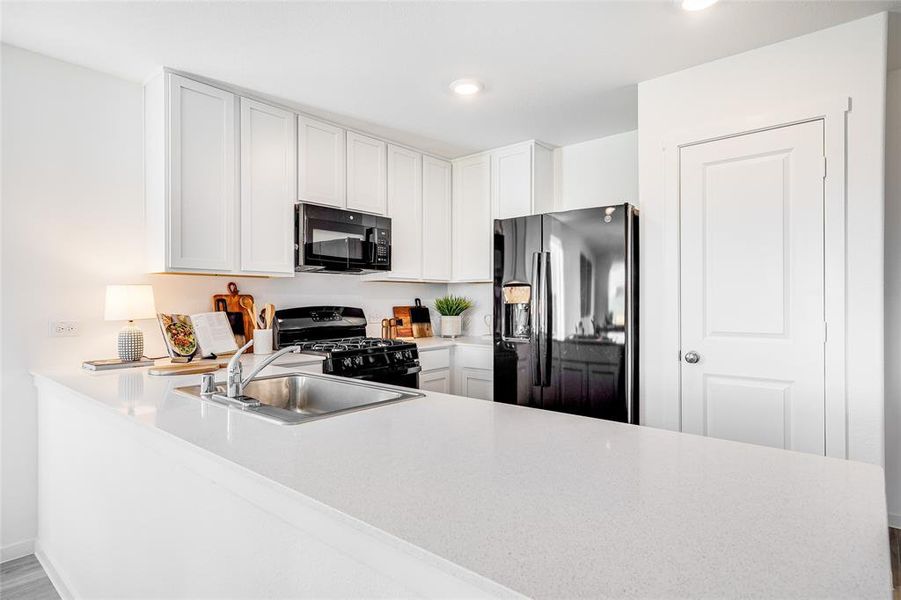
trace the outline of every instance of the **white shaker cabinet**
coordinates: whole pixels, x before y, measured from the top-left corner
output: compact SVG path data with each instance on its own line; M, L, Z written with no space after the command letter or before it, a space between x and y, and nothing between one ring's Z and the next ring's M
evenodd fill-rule
M384 141L348 131L346 135L347 201L347 209L382 215L387 213L387 149Z
M297 157L298 189L297 197L299 201L342 208L346 207L346 161L345 130L336 126L303 116L297 116L297 138L298 150Z
M434 281L448 281L452 276L452 166L450 162L427 156L422 158L422 237L423 243L422 266L422 279Z
M534 141L529 141L491 151L491 187L493 214L495 218L503 219L544 213L554 211L553 153L551 148Z
M480 154L453 161L453 232L452 277L454 281L490 281L493 241L493 227L490 190L490 172L491 160L489 154Z
M454 394L478 399L493 400L493 350L491 346L469 346L459 345L454 348L453 370L454 374L453 389Z
M163 73L148 83L145 89L145 122L148 248L151 270L155 272L228 272L235 269L237 254L236 224L238 200L237 190L235 94L170 73Z
M408 280L421 278L422 273L423 236L422 223L423 200L422 187L422 155L398 146L387 145L387 214L392 219L391 260L392 271L389 277Z
M294 271L293 240L293 215L296 182L295 113L242 97L240 103L241 226L240 263L242 271L292 275Z
M448 370L444 369L420 374L420 390L429 391L448 394L451 393L450 375Z

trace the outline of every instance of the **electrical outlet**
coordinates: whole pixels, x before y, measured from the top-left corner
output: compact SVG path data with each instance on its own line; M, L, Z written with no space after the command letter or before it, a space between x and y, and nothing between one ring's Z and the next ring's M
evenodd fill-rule
M78 321L66 320L64 321L51 321L49 325L49 337L74 337L80 335L80 324Z

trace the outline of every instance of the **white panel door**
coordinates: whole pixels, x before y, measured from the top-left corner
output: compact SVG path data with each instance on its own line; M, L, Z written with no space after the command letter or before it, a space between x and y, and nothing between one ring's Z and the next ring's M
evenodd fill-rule
M298 153L298 201L344 208L346 204L346 167L345 130L336 126L302 116L298 116L297 125Z
M292 275L294 271L293 249L294 245L293 233L296 172L294 113L245 98L240 98L241 122L241 269L244 271Z
M450 377L448 369L429 372L420 373L420 389L423 390L444 393L450 393Z
M525 143L495 151L492 155L491 175L492 181L492 193L495 218L502 219L532 215L532 143Z
M387 171L386 142L351 132L347 132L347 209L383 215L387 212L387 192L386 175Z
M681 273L682 431L817 454L825 454L824 321L824 153L822 121L815 121L686 147L681 150Z
M457 281L490 281L493 243L493 224L491 214L490 181L490 156L485 154L454 161L453 171L453 279Z
M458 381L458 388L456 394L471 398L489 400L493 400L493 373L489 370L466 367L459 368Z
M422 165L422 237L423 241L422 274L423 279L445 281L451 279L452 233L452 167L450 162L425 156Z
M169 74L169 245L168 268L175 270L182 269L221 272L235 270L236 244L235 222L237 205L236 182L236 143L235 96L231 93L173 74Z
M393 145L388 145L387 152L388 178L388 216L392 219L391 238L391 277L419 279L422 273L422 155L418 153Z

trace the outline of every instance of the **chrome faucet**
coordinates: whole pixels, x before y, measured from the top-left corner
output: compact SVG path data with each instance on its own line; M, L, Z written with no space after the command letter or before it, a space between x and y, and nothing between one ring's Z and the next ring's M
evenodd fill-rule
M224 400L246 407L260 407L260 401L244 395L244 388L249 383L265 368L278 358L289 353L299 353L301 349L299 345L289 346L281 349L262 360L247 376L243 378L243 370L240 358L244 352L253 345L253 339L241 347L230 360L227 367L226 395L214 394L215 399Z

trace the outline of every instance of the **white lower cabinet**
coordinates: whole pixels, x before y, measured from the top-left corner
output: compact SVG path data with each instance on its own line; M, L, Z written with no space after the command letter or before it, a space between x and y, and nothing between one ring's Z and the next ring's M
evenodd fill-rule
M454 348L452 389L454 394L478 399L493 400L493 351L491 346L467 346L461 345Z
M451 387L450 382L451 378L449 369L443 369L435 371L420 373L420 389L428 391L443 393L451 393Z

